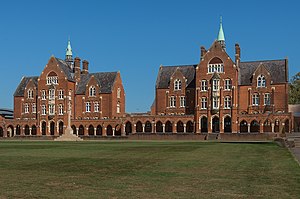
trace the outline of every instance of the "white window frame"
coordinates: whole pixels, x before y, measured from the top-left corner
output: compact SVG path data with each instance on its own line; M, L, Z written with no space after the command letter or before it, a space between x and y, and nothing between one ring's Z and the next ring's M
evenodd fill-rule
M63 115L64 113L64 111L63 104L59 104L59 108L58 106L59 111L59 115Z
M169 101L169 107L171 108L175 108L176 106L176 97L174 96L170 96Z
M185 107L186 105L186 100L185 96L180 96L180 107Z
M208 89L208 81L206 80L202 80L201 83L201 91L207 91Z
M213 86L213 91L219 91L219 86L220 80L218 79L213 79L213 83L212 88Z
M50 104L48 105L49 111L49 115L55 115L55 104Z
M34 90L30 89L27 91L27 95L28 99L33 99L33 91Z
M94 86L90 86L89 91L89 96L92 97L96 96L96 87Z
M120 113L120 102L117 102L117 113Z
M58 93L58 99L64 99L64 91L63 90L59 90Z
M41 115L46 115L46 105L42 105L41 108L41 113L42 111Z
M29 113L29 106L26 102L26 104L24 104L24 112L25 114Z
M36 113L36 103L33 103L32 106L32 113Z
M121 98L121 89L119 87L117 90L117 98Z
M220 63L216 64L208 64L208 73L212 73L216 72L219 73L223 73L224 71L224 65L223 63Z
M271 103L271 97L270 93L265 93L264 96L264 105L270 105Z
M87 113L91 112L91 102L86 102L86 112L89 112Z
M182 83L180 79L176 79L174 82L174 90L176 91L181 90L182 84Z
M202 97L201 100L201 109L207 109L207 97Z
M100 108L99 110L100 105L99 107L99 102L94 102L94 112L99 112Z
M224 90L231 90L232 87L231 83L231 79L225 79L224 86Z
M214 97L212 98L213 104L213 109L219 109L219 97Z
M264 76L263 75L259 75L257 79L257 87L266 87L266 80Z
M258 93L254 93L252 96L252 105L255 106L259 106L259 94Z
M226 96L224 99L224 109L230 109L231 107L231 97L230 96Z
M55 89L49 89L49 100L51 100L55 99Z
M46 90L42 90L41 94L41 98L42 100L46 100Z
M58 77L56 76L48 76L47 79L47 85L55 84L56 86L58 83Z

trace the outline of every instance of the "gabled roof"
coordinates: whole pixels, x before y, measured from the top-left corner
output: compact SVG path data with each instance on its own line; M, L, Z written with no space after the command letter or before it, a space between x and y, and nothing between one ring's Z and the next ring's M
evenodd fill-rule
M273 84L281 83L285 83L288 81L287 78L287 70L286 61L287 60L284 59L280 60L269 60L259 61L245 62L241 62L239 65L240 69L239 74L239 85L251 85L251 78L253 74L259 65L261 64L270 72L271 80Z
M73 77L74 77L73 69L71 67L68 63L61 59L55 57L55 58L57 61L59 66L62 70L66 76L69 81L73 81L73 82L75 81Z
M85 94L86 90L86 86L93 75L96 80L98 84L100 87L100 93L111 93L113 88L114 83L116 79L117 75L118 72L99 72L101 73L97 73L83 74L81 76L80 81L77 86L76 93L77 94Z
M40 77L36 76L31 76L33 77L23 77L14 94L15 97L24 96L24 92L27 85L30 80L32 80L36 87L37 87L38 83L38 78Z
M193 65L187 65L169 66L161 66L159 70L158 76L156 82L156 88L168 88L170 83L170 79L173 74L176 70L179 70L187 80L187 87L195 87L195 69L197 66L197 64Z

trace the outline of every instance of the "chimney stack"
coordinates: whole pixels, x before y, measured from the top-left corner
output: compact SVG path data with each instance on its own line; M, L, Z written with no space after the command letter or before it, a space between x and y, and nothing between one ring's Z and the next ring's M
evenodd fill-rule
M78 82L80 81L81 70L80 68L81 68L80 64L81 60L79 57L76 57L74 60L74 77L77 83Z
M201 54L200 59L201 57L200 61L201 61L203 57L206 53L207 52L204 46L201 46L200 50L201 48Z
M236 66L239 66L241 53L240 51L240 47L239 44L236 43L235 46L235 60Z
M88 68L89 62L87 60L83 60L82 63L83 63L83 67L82 74L88 74L89 72L88 73Z

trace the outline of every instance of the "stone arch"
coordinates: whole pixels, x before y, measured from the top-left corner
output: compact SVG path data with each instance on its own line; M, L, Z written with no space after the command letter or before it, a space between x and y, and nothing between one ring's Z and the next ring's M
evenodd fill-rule
M59 121L58 123L59 129L59 135L62 135L64 130L64 128L63 130L64 125L63 121Z
M46 130L47 124L46 126L46 121L42 121L41 123L41 127L42 135L46 135Z
M127 121L125 124L125 131L126 135L128 135L132 133L132 125L130 121Z
M31 130L31 135L37 135L37 129L35 125L32 125Z
M146 121L145 126L145 132L149 132L147 133L152 132L152 125L150 121Z
M84 126L82 125L80 125L78 131L78 135L80 136L84 136Z
M50 135L55 135L55 123L56 122L52 121L50 123Z
M98 136L102 136L102 126L100 125L98 125L96 131L96 135Z
M16 127L16 135L21 135L21 126L18 124Z
M91 123L91 125L89 125L88 130L88 135L90 136L94 136L94 127Z
M208 131L208 120L206 116L202 116L200 120L201 128L201 133L207 133Z
M170 133L173 132L173 127L171 122L169 121L167 121L165 125L165 131L166 133Z
M248 133L248 124L246 120L242 120L240 123L240 133Z
M289 125L289 119L286 119L285 122L284 131L285 133L289 133L290 130Z
M77 130L75 125L72 125L71 127L73 131L73 134L77 135Z
M136 124L136 131L137 133L142 132L143 132L143 129L141 121L138 121Z
M212 132L215 133L219 133L220 131L220 120L218 116L213 116L212 119Z
M179 133L183 133L184 131L184 125L182 121L178 121L176 127L176 131Z
M156 132L163 132L163 125L161 121L157 121L156 124Z
M268 119L266 119L263 125L263 132L272 132L272 130L271 121Z
M30 135L30 130L29 125L26 124L24 128L24 134L26 135Z
M228 115L224 117L224 133L231 133L232 131L232 124L231 117Z
M4 131L2 126L0 126L0 137L4 137Z
M274 132L277 133L279 132L280 126L280 120L279 119L275 119L274 124Z
M252 120L250 124L250 132L253 133L258 133L260 130L260 126L259 122L255 121L257 120Z
M186 132L191 133L195 132L194 131L194 123L192 121L188 121L186 125Z
M113 130L111 125L108 125L106 130L107 132L106 131L107 136L113 136Z

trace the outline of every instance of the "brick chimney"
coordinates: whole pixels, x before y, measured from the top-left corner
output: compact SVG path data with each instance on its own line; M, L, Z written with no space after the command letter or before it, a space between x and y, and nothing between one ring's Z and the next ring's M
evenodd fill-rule
M88 74L89 72L88 73L88 68L89 62L87 60L83 60L82 63L83 63L83 67L82 74Z
M235 63L237 67L239 66L241 53L240 51L240 47L239 44L236 43L235 46Z
M74 77L76 81L77 82L81 81L80 80L81 70L81 59L78 57L77 56L74 60Z
M206 53L207 52L204 46L201 46L200 50L201 48L201 53L200 60L201 62L201 60Z

